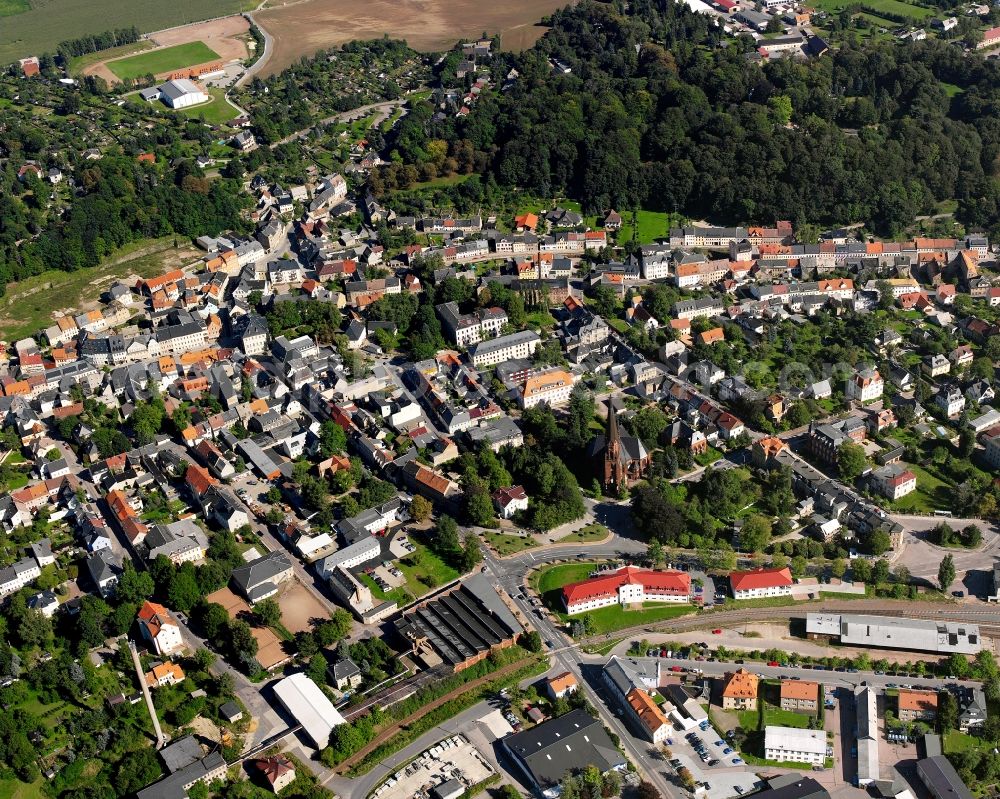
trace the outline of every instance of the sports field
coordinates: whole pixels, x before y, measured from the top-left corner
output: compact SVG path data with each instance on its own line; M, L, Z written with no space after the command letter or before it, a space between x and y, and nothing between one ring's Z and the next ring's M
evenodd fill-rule
M7 64L23 57L55 51L61 41L86 35L100 33L110 28L124 28L134 25L142 32L149 32L183 24L239 12L246 6L253 7L257 4L254 0L173 0L169 3L158 0L37 0L30 4L25 0L0 0L0 15L4 19L0 25L0 63Z
M123 80L139 77L151 74L156 75L220 59L219 55L213 50L201 41L196 41L155 50L109 62L107 66L117 77Z

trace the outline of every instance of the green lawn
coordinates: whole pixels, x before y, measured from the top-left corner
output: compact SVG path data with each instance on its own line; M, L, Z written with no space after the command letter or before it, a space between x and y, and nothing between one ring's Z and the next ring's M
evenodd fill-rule
M221 57L203 42L197 41L159 49L109 62L107 66L116 76L123 80L141 77L150 74L155 75L216 60Z
M702 466L707 466L723 457L723 453L719 450L710 446L705 453L694 456L695 462Z
M668 222L670 214L663 212L658 212L639 210L637 214L637 232L639 244L647 244L652 243L658 239L663 239L669 236ZM622 217L623 224L617 235L617 241L621 243L630 242L633 236L632 213L625 211L619 211Z
M555 542L560 544L569 543L581 543L602 541L608 536L608 532L607 528L599 524L591 524L577 532L571 533Z
M46 783L44 779L40 777L37 781L31 784L25 784L13 778L0 780L0 796L4 799L46 799L46 794L43 789Z
M759 710L754 710L748 710L740 711L736 714L739 720L739 725L747 732L759 729L760 721Z
M209 102L178 110L182 115L194 119L200 119L211 125L223 124L237 117L240 112L225 99L225 90L221 88L211 88L207 91L211 98Z
M906 467L917 477L917 489L910 494L891 504L892 509L898 512L915 511L926 513L931 513L935 510L949 507L952 497L952 490L951 486L919 465L907 463Z
M53 313L58 310L78 309L81 302L93 300L116 279L133 274L145 277L157 275L198 258L199 254L182 236L178 240L178 249L173 248L173 236L161 239L145 240L126 246L104 264L71 272L52 271L7 285L7 294L0 300L0 337L10 341L31 335L53 324Z
M985 742L968 734L956 730L952 730L944 735L943 740L943 751L947 754L976 750L982 748L989 748Z
M528 327L548 328L554 326L556 322L555 318L547 311L534 311L526 315Z
M653 623L683 616L694 612L695 608L690 605L680 605L656 603L645 603L642 609L626 609L618 605L608 606L573 618L587 616L591 619L593 634L602 634L641 624Z
M0 17L12 16L23 13L30 10L31 6L28 0L0 0Z
M486 542L502 557L536 547L537 543L533 536L521 536L501 533L496 531L488 531L483 535Z
M574 562L572 563L560 564L549 567L539 572L532 578L532 582L538 592L542 595L555 591L570 583L576 582L587 579L596 567L597 563L588 563Z
M468 180L471 175L461 174L453 174L455 175L444 176L425 181L412 184L409 190L416 190L436 188L453 186Z
M771 725L791 727L804 729L809 727L808 726L810 716L804 713L798 713L791 711L787 711L771 705L765 705L764 720L764 725Z
M410 542L416 547L415 552L408 555L397 563L398 568L403 572L406 579L406 591L417 599L432 588L450 582L459 576L459 572L444 562L425 545L410 537Z

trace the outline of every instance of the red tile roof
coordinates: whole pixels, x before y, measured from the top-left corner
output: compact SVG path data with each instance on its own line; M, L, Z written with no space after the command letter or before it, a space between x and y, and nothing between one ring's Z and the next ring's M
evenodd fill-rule
M216 484L217 482L208 472L205 468L195 464L191 464L188 468L185 474L185 479L193 494L197 497L205 493L211 486Z
M733 591L749 590L772 587L791 586L793 582L789 568L785 567L781 569L761 569L750 571L735 571L730 573L730 583Z
M687 573L676 571L657 571L642 569L632 566L627 566L615 571L579 582L569 584L563 587L563 597L568 606L604 597L616 596L620 587L627 584L642 584L645 591L668 593L690 593L690 577Z

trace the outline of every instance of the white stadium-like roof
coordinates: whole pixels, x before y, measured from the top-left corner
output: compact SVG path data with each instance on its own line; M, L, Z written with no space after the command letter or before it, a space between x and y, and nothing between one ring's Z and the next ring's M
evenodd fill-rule
M274 689L274 693L284 707L302 727L317 748L327 747L332 727L345 723L344 719L320 688L305 673L297 673L278 682Z

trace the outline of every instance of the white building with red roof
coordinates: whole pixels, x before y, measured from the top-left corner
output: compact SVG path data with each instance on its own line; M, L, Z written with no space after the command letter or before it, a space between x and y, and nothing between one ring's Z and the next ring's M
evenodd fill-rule
M734 599L741 600L780 596L790 596L793 583L790 568L783 568L759 569L748 571L735 571L730 573L729 577L731 589Z
M981 41L976 45L976 49L985 49L1000 44L1000 27L994 27L985 32Z
M492 494L492 500L502 519L511 519L518 511L526 511L528 507L528 496L522 486L500 488Z
M138 612L138 622L144 637L152 643L157 654L162 655L169 655L176 651L184 646L182 634L179 626L164 606L147 600Z
M569 584L563 587L563 598L567 613L573 615L616 604L627 605L648 602L664 602L685 603L691 600L691 582L688 573L676 571L657 571L627 566L615 570L601 573L587 580Z

